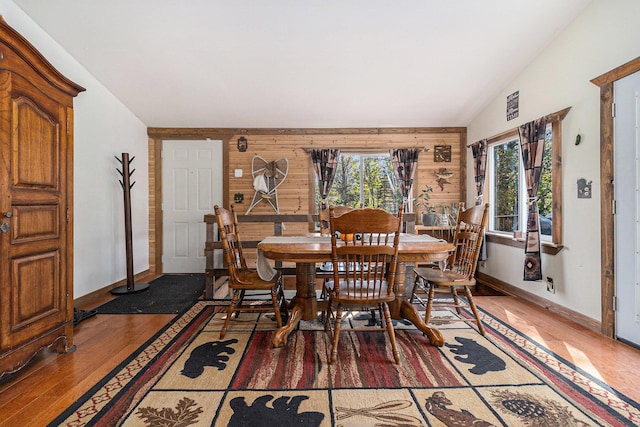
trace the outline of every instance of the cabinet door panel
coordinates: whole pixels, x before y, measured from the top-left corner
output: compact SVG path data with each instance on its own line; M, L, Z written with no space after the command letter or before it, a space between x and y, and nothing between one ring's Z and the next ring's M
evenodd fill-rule
M13 214L16 218L13 222L12 234L12 243L16 244L41 240L60 239L60 217L59 206L53 205L17 205L13 204Z
M40 334L47 331L54 324L59 324L64 320L65 314L63 309L64 303L60 293L60 272L59 253L54 251L35 255L12 259L12 282L10 299L14 308L11 315L9 327L10 332L9 339L7 344L12 347L28 341L32 338L33 334Z
M13 101L13 118L14 129L12 141L13 149L12 163L13 169L13 180L12 184L14 188L33 188L60 191L59 170L59 155L60 151L59 126L53 118L35 104L34 100L21 96Z

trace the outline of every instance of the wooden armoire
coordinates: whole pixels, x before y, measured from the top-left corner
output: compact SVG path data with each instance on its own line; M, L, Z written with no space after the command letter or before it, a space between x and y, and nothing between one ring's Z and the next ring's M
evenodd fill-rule
M63 76L24 38L9 26L0 15L0 377L20 369L39 351L47 348L66 353L73 348L73 98L84 89Z

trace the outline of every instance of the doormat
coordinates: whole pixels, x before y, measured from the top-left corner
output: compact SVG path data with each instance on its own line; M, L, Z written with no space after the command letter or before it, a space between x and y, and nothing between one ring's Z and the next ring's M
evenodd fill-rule
M149 287L143 291L122 295L96 308L97 314L166 314L181 313L190 307L203 294L205 283L205 274L166 274L155 279L149 283Z
M134 353L49 425L145 426L160 425L265 426L284 425L333 426L359 425L412 426L424 425L495 426L624 426L640 424L640 405L563 359L533 340L482 310L481 315L487 329L487 337L482 337L471 325L459 324L438 327L447 341L443 347L433 347L419 330L402 321L394 321L401 362L394 365L386 332L348 331L349 326L380 328L368 312L356 313L344 320L337 363L328 365L332 340L319 321L302 321L282 348L271 348L273 328L234 323L223 340L218 339L224 315L221 302L199 301ZM443 313L456 317L455 312Z

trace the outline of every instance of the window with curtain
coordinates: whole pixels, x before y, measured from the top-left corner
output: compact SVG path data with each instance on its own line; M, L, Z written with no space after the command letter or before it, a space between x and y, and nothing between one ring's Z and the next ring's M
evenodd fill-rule
M386 153L341 153L339 157L336 174L330 191L327 200L329 204L357 207L376 207L384 209L390 212L396 213L398 206L404 203L394 173L390 155ZM316 181L316 206L320 199L319 187Z
M526 183L524 179L524 168L520 151L518 135L516 134L490 144L488 150L487 173L489 177L489 196L490 210L489 231L513 235L514 231L523 235L526 231L527 211L527 198ZM538 201L541 237L543 241L554 241L553 230L553 202L554 198L553 189L554 176L553 123L548 123L546 128L543 165L540 185L538 191Z

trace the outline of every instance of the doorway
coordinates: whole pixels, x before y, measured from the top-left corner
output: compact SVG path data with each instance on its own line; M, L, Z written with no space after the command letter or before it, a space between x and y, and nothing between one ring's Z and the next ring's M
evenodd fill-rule
M601 257L601 333L611 338L615 338L615 250L614 201L614 137L614 122L612 113L613 105L613 88L616 81L640 71L640 56L591 80L591 82L600 88L600 198L601 220L601 242L602 246Z
M614 129L614 188L616 204L616 210L614 219L615 235L615 297L616 301L615 338L640 347L640 141L639 129L640 123L640 72L636 72L614 82L613 92L615 106Z
M195 141L191 140L164 140L162 146L162 203L163 243L162 260L164 273L205 273L205 262L204 249L206 237L204 215L212 213L214 204L223 204L223 171L222 140Z

